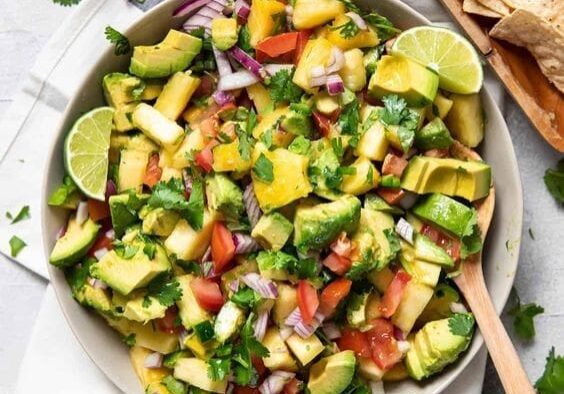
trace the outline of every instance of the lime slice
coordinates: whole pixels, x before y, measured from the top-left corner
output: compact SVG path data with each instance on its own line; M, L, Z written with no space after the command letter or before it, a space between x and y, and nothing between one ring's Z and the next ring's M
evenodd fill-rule
M483 70L478 54L470 42L460 35L445 28L430 26L420 26L408 30L399 35L392 47L391 54L398 54L420 63L437 72L439 76L439 84L440 88L454 93L465 94L477 93L481 88L483 80Z
M104 200L105 194L109 162L108 157L114 110L108 107L101 107L88 112L76 121L69 133L65 141L64 149L65 163L67 171L82 192L87 196L97 200Z

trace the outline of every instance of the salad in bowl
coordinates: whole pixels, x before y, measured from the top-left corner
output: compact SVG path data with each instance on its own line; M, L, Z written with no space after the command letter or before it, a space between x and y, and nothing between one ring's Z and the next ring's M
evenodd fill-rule
M463 37L438 27L417 27L401 32L384 15L360 10L351 0L296 0L288 3L275 0L203 0L187 2L175 11L175 17L186 19L182 29L171 29L161 42L133 47L128 72L111 72L100 81L107 105L83 114L66 135L63 154L67 174L48 203L69 211L68 223L61 230L48 261L64 272L74 299L100 316L122 336L143 389L150 394L208 393L382 393L386 382L428 379L456 361L472 341L475 321L451 279L465 259L483 248L474 204L488 196L492 182L490 165L459 156L462 149L478 147L484 136L484 120L479 93L483 76L477 53Z

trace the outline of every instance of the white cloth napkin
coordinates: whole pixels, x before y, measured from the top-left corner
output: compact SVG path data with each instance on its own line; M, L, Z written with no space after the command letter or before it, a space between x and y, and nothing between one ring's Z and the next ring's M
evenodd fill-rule
M31 205L32 219L7 228L7 221L0 222L0 251L8 256L8 240L15 233L29 244L17 258L17 262L47 279L47 274L40 233L40 194L46 155L46 146L53 137L69 98L73 96L97 54L109 44L104 40L103 29L109 24L122 31L142 14L141 10L124 0L83 0L72 15L62 25L46 46L0 125L5 143L0 148L0 184L9 186L0 196L0 211L15 211L25 204ZM16 394L28 394L39 392L67 394L82 393L116 393L120 392L95 366L80 347L67 325L56 301L53 290L49 285L21 367L16 390ZM486 352L482 351L467 369L445 393L450 394L481 394ZM448 22L449 18L436 0L404 0L436 23ZM489 76L485 84L501 106L503 91L498 82ZM141 8L148 9L162 0L147 0Z

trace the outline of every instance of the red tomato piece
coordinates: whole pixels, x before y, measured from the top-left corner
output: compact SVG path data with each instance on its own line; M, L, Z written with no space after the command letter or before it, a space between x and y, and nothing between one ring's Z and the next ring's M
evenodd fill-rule
M219 119L214 112L214 116L211 116L201 121L199 125L202 135L209 140L213 139L217 136L219 129Z
M311 30L303 30L298 33L298 35L296 45L296 49L294 55L294 64L298 64L300 60L306 45L310 38L312 34Z
M426 236L430 239L436 244L445 250L453 260L457 261L460 257L461 244L459 240L452 238L434 227L427 224L424 224L421 230L421 233Z
M329 134L331 125L330 119L318 112L314 111L313 114L313 120L316 127L316 128L321 135L325 137Z
M283 61L285 63L291 62L293 61L299 34L298 32L290 32L281 34L267 38L259 43L256 48L256 60L261 63L266 61L277 60Z
M158 152L151 155L144 177L143 183L149 187L153 188L161 178L162 174L162 169L158 166L160 158Z
M378 187L377 192L387 203L391 205L395 205L398 204L405 195L405 192L400 188L394 188Z
M199 305L206 310L214 312L218 312L224 304L224 299L219 286L216 282L203 278L197 277L189 284Z
M110 211L108 203L104 201L101 201L90 199L87 200L89 216L93 221L97 222L110 216Z
M393 335L394 328L392 323L388 320L384 319L376 319L371 322L372 328L368 331L366 333L372 353L372 358L378 367L384 370L389 370L402 359L403 355L397 348L397 343Z
M424 152L424 156L430 157L441 158L445 158L449 156L449 151L446 147L445 149L432 149Z
M232 235L228 228L222 222L215 222L213 228L211 242L211 252L214 265L214 272L218 273L222 272L225 266L234 258L236 247L233 240Z
M340 256L349 258L352 251L352 243L345 232L342 232L337 239L330 245L330 249L334 252Z
M195 161L197 165L201 168L207 173L211 172L213 168L213 157L212 146L208 145L194 156Z
M370 358L371 356L370 344L366 335L362 332L358 330L350 328L345 328L343 332L341 337L337 339L337 343L340 350L350 350L354 351L357 356L361 357Z
M339 278L332 282L324 288L321 293L320 300L320 311L326 316L332 314L339 304L346 298L350 291L353 282L348 279L343 278Z
M94 243L89 250L87 254L90 257L94 257L95 253L99 250L104 249L111 250L113 247L113 240L109 238L106 236L106 232L103 232L98 235L98 237Z
M284 386L282 394L297 394L301 392L304 383L295 378L294 378Z
M254 388L246 386L245 387L241 386L235 386L233 393L234 394L260 394L260 392L258 388Z
M382 175L394 175L400 179L404 171L408 164L407 160L401 157L388 153L383 161L382 170Z
M174 305L166 310L164 317L156 320L158 329L162 332L170 334L178 333L182 327L176 327L175 323L176 323L178 312L177 308Z
M297 298L298 304L299 309L303 320L306 324L310 324L319 306L319 301L316 289L306 280L300 280L298 286Z
M334 252L330 253L323 261L323 265L330 269L330 270L338 275L342 276L347 273L350 268L352 264L351 260L347 257L341 256Z
M401 301L405 288L410 280L411 280L411 276L403 270L399 270L395 275L391 282L386 289L382 298L381 310L385 318L389 318L394 314L398 307Z
M260 357L253 355L251 360L254 367L260 377L263 377L268 371L261 357Z

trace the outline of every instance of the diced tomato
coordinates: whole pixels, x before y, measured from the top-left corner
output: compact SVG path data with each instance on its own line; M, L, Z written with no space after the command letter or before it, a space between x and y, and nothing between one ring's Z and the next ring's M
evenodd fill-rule
M441 158L445 158L449 156L449 150L445 148L446 149L432 149L424 152L424 156L430 157Z
M282 393L285 394L297 394L301 392L304 383L295 378L294 378L284 386Z
M263 377L268 371L261 357L260 357L253 355L251 360L254 367L260 377Z
M297 298L298 304L299 309L303 320L306 324L310 324L319 306L319 301L316 289L306 280L300 280L298 286Z
M97 222L110 216L110 211L108 203L104 201L101 201L90 199L87 200L89 216L93 221Z
M370 358L371 356L370 344L366 335L362 332L356 329L349 328L345 328L343 332L341 337L337 339L337 343L340 350L350 350L354 351L357 356L361 357Z
M233 393L234 394L260 394L260 392L258 388L254 388L246 386L235 386Z
M222 272L224 268L235 256L235 245L230 230L221 222L215 222L213 228L211 242L211 251L214 267L214 272L218 273Z
M212 281L201 277L197 277L191 281L190 286L199 305L206 310L214 312L218 312L224 304L224 299L219 286L218 283Z
M401 301L405 288L410 280L411 280L411 276L403 270L399 270L395 275L391 282L386 289L382 298L381 310L385 318L389 318L394 314L398 307Z
M394 188L378 187L377 192L387 203L391 205L395 205L399 203L405 195L404 189L398 188Z
M294 64L298 64L300 60L306 45L310 38L312 33L310 30L304 30L299 32L297 39L295 54L294 59Z
M162 174L162 170L159 166L159 153L154 153L150 157L143 180L144 184L151 188L153 188L161 178Z
M383 319L375 319L370 323L372 328L365 333L367 337L372 351L372 358L378 367L384 370L388 370L400 361L403 355L397 348L397 343L393 335L394 326L389 320Z
M390 153L385 156L382 167L382 175L394 175L400 178L408 164L407 160L399 156L395 155Z
M352 265L352 263L350 259L346 257L341 256L334 252L330 253L323 261L323 265L330 269L330 270L338 275L343 276L349 270Z
M318 112L314 111L313 114L313 120L317 130L324 137L328 135L330 131L331 123L330 119Z
M324 288L321 293L320 300L320 310L326 317L333 313L342 300L346 298L350 291L352 285L352 281L344 278L339 278L332 282Z
M178 314L178 309L174 306L167 309L163 318L157 319L156 323L159 330L162 332L170 334L178 333L182 327L176 327L176 322Z
M194 156L196 164L206 172L208 173L212 171L213 167L213 154L212 150L213 146L209 144Z
M461 255L461 245L460 241L454 239L450 239L448 245L445 250L454 261L458 261L460 259Z
M224 120L226 116L228 117L233 114L234 114L237 109L237 107L233 101L222 106L217 113L217 115L220 119Z
M461 244L459 240L450 237L441 231L430 225L424 224L421 230L421 233L426 236L430 239L436 244L445 250L453 260L457 261L460 257Z
M106 232L100 232L96 240L89 250L88 251L87 255L90 257L95 257L95 253L99 250L105 249L110 250L113 248L113 241L112 239L107 237Z
M330 245L330 249L338 255L349 258L352 251L352 243L345 232L342 232L337 239Z
M299 33L295 32L281 34L267 38L259 43L256 48L256 60L261 63L268 61L277 60L283 63L290 63L294 61Z
M207 118L201 121L199 125L202 135L209 140L213 139L217 136L219 129L219 121L218 117L214 115Z

